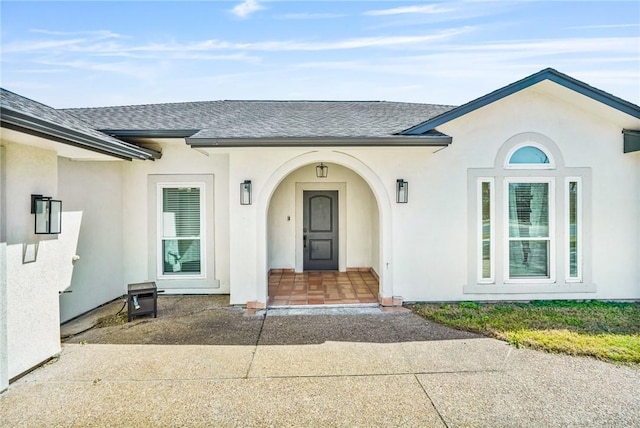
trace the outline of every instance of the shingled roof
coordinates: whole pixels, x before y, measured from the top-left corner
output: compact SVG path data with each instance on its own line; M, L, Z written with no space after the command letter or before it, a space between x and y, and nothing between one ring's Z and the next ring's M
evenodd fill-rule
M93 151L125 159L148 159L159 157L158 153L127 143L98 131L77 117L24 97L0 87L0 120L3 127L27 133Z
M119 136L144 136L145 132L150 136L181 130L191 144L201 142L203 146L212 141L257 139L270 140L280 139L284 140L354 138L366 139L401 138L398 134L408 128L451 110L454 106L378 101L211 101L93 108L67 109L63 111L82 119L101 131ZM434 137L433 133L424 137Z

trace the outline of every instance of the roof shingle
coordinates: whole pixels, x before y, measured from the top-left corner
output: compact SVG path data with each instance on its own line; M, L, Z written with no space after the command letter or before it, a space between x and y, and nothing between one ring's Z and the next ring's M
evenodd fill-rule
M377 101L211 101L93 108L67 109L63 110L80 118L100 130L160 130L187 129L200 130L190 138L311 138L334 137L358 137L365 138L388 137L449 110L455 106Z

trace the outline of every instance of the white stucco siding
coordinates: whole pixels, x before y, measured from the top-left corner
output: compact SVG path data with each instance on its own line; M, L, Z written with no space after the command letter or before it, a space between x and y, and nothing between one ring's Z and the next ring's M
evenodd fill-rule
M296 245L286 244L273 253L269 253L269 243L276 239L269 227L287 217L285 211L292 201L279 193L288 192L288 186L298 180L316 181L313 168L321 161L335 166L330 168L328 181L339 181L331 171L338 171L353 188L346 187L348 210L354 209L351 214L347 214L346 228L347 244L352 247L353 254L348 248L345 267L357 267L361 263L372 266L381 277L381 294L386 297L396 295L393 284L396 278L402 278L395 269L400 266L409 271L416 267L409 265L401 258L409 254L415 255L416 247L406 240L406 246L401 252L395 245L398 218L399 204L395 204L395 184L397 178L404 178L410 181L419 177L425 159L432 155L433 149L422 148L395 150L388 148L375 149L367 148L338 148L306 149L267 148L263 149L238 149L230 151L231 237L231 278L232 282L231 303L240 304L253 300L266 301L266 276L270 262L269 257L283 257L289 262ZM252 180L254 201L253 205L242 206L235 202L238 198L239 183L246 179ZM367 205L366 222L359 224L362 214L356 210L359 206ZM422 213L417 213L410 218L410 226L421 222ZM352 245L350 236L354 232L358 236L371 235ZM295 226L281 225L284 233L294 233ZM405 235L409 237L422 232L414 230ZM251 257L257 257L258 263L252 265ZM251 226L252 222L258 225L257 229ZM268 220L270 208L272 220ZM370 214L376 209L378 215ZM264 208L264 219L260 214Z
M122 171L124 162L81 162L59 157L58 168L59 196L65 208L65 230L72 226L79 228L76 254L81 258L73 263L73 275L65 293L60 296L61 321L63 322L122 295L126 292L123 275L123 182Z
M450 221L442 221L442 229L438 233L443 240L446 254L456 254L460 250L466 251L467 233L474 234L476 230L465 230L467 211L476 207L463 207L460 203L469 199L451 196L468 194L467 183L461 179L469 168L492 168L499 149L507 140L521 133L536 133L544 135L556 144L567 168L587 168L591 173L591 186L584 195L583 215L590 217L591 229L582 231L584 235L590 234L591 246L584 251L591 251L589 267L595 292L563 293L494 293L490 295L460 293L462 284L467 283L467 265L462 262L463 256L442 260L441 267L431 270L429 277L441 290L431 290L433 294L415 296L419 300L432 300L531 299L551 298L558 299L631 299L640 296L640 279L637 266L640 262L639 240L640 214L638 199L640 188L638 155L624 154L622 148L621 124L605 121L600 117L573 104L569 104L548 94L530 90L520 92L480 109L438 128L442 132L453 136L453 144L434 157L447 172L431 178L435 180L448 176L448 184L435 191L435 200L443 202L440 208ZM461 260L459 271L451 270L453 260ZM564 264L564 254L557 253L556 264ZM557 230L559 225L564 219L558 218L556 222ZM462 237L459 228L466 231ZM565 239L562 234L555 239ZM496 216L504 214L497 211Z
M1 214L7 231L2 238L6 258L1 268L5 269L6 299L3 303L2 313L6 321L6 344L0 342L0 346L6 346L2 353L6 357L8 378L14 377L58 353L60 349L58 293L62 284L70 279L62 277L59 271L60 263L67 257L71 263L71 254L62 254L60 246L61 235L34 235L34 215L30 213L31 194L39 194L58 198L57 167L57 156L56 152L4 142L2 182L4 201ZM63 216L63 235L65 229Z
M229 196L229 171L228 154L219 152L209 154L189 148L183 140L161 140L162 159L152 161L126 163L123 167L123 198L124 266L123 270L124 284L156 280L156 237L152 226L156 222L157 212L149 207L155 197L155 188L150 190L150 184L157 175L179 182L181 177L206 176L212 185L207 188L205 220L210 239L205 240L207 263L212 263L207 270L206 279L201 281L194 281L194 287L189 289L189 283L184 281L173 287L170 281L158 281L158 287L171 292L190 293L214 293L225 294L230 292L230 260L229 243L230 231L229 210L230 198L235 198L238 194Z

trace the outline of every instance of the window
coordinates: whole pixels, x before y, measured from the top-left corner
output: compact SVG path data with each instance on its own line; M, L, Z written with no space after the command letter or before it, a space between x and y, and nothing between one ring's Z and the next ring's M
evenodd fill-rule
M507 237L508 243L506 247L507 255L507 271L506 278L511 281L526 280L553 280L554 243L552 237L553 225L553 197L554 183L553 179L521 178L507 178L505 187L507 194L505 198L505 203L508 232Z
M581 239L581 232L582 226L581 213L582 209L581 204L581 195L582 187L580 178L567 178L565 186L565 203L566 219L567 223L565 227L567 238L566 265L567 282L579 282L582 278L581 248L582 244Z
M509 153L506 158L505 168L510 169L552 169L554 166L553 160L544 147L535 143L528 143L523 145L519 145L513 148Z
M481 197L479 198L478 215L480 223L478 228L479 232L478 242L480 247L478 253L481 257L479 265L479 282L484 283L492 283L494 280L494 247L493 238L494 234L493 230L494 226L494 187L492 178L481 178L479 181L478 192Z
M593 255L590 235L586 233L591 227L591 168L575 166L567 167L557 144L545 135L532 132L523 132L508 139L499 149L491 167L469 168L467 186L469 196L468 225L468 241L469 261L464 292L471 294L504 294L594 292L596 287L592 280L591 263Z
M158 215L159 239L158 276L166 278L177 277L182 279L186 276L199 277L204 276L204 254L202 245L204 233L204 183L173 183L171 184L158 184Z

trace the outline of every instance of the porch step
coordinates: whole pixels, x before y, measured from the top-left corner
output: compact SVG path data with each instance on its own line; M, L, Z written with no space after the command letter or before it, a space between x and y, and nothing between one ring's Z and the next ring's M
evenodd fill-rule
M384 312L378 304L344 304L342 305L297 305L270 307L266 310L268 316L317 315L346 315L369 314L380 314Z

